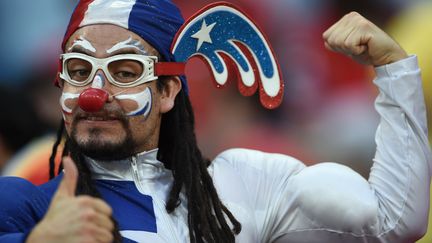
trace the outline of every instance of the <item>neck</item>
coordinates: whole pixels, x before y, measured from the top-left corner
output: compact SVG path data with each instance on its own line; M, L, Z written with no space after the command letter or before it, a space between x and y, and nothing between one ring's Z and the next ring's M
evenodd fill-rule
M111 161L97 160L87 157L84 158L92 174L93 179L121 180L133 180L133 170L132 166L136 163L140 167L153 170L159 170L164 168L164 166L161 162L157 160L158 149L153 149L153 150L141 152L124 159Z

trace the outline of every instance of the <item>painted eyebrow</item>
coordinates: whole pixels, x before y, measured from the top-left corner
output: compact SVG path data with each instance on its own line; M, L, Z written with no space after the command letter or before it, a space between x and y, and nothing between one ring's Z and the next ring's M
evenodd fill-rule
M110 56L112 56L120 54L136 54L147 55L147 53L146 52L142 52L142 51L135 48L129 47L124 47L126 48L122 48L117 50L110 53Z
M113 54L121 52L125 49L132 51L133 49L134 53L132 54L137 54L148 55L148 52L144 46L140 41L132 39L130 36L127 40L120 42L116 44L106 51L109 54Z
M87 50L86 54L89 52L95 53L96 52L96 48L87 40L81 36L78 39L74 40L72 45L68 50L68 51L72 51L75 48L79 46L81 47L80 51Z
M83 47L79 45L75 45L77 46L73 46L67 50L70 52L74 52L84 54L91 56L95 55L94 54L94 53Z
M134 48L121 48L123 49L119 49L114 52L109 55L112 56L119 54L143 54L142 52ZM93 53L85 48L82 47L78 45L69 49L70 52L79 53L84 54L90 56L94 56L94 53Z

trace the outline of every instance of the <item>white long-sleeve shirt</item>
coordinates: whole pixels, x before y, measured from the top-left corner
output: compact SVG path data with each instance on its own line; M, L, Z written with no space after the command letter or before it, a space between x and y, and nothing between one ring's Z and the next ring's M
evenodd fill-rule
M245 192L237 199L244 198L243 203L249 202L250 211L245 211L245 215L254 216L257 233L257 242L390 242L414 242L426 231L429 203L429 187L431 172L431 154L427 137L427 127L425 107L420 74L415 56L399 62L376 68L377 78L374 83L379 87L380 93L374 106L382 118L376 133L377 151L368 181L352 170L342 165L334 163L321 163L307 168L299 161L284 155L270 155L255 151L233 150L221 154L212 164L213 177L221 198L235 212L241 205L230 200L240 191Z
M322 163L307 167L301 162L289 156L242 149L231 149L217 156L210 166L209 171L221 200L242 224L242 232L235 238L238 243L263 242L293 242L297 243L332 242L380 242L403 243L414 242L426 231L429 203L429 188L432 157L428 142L426 116L420 73L415 56L392 64L376 68L377 77L374 81L380 91L375 106L381 117L376 136L377 151L368 181L346 166L334 163ZM127 242L189 242L189 233L187 223L187 208L184 195L181 194L182 204L171 214L166 213L165 204L173 179L171 171L156 159L157 149L131 157L131 161L107 162L88 160L97 186L107 202L111 205L121 233ZM0 202L0 242L17 242L25 237L25 229L30 230L43 215L60 179L56 179L41 187L34 187L23 181L9 178L0 180L0 193L6 184L22 189L13 191L12 199ZM14 198L22 198L21 191L32 194L31 203L23 203ZM15 214L19 214L16 220L7 222Z

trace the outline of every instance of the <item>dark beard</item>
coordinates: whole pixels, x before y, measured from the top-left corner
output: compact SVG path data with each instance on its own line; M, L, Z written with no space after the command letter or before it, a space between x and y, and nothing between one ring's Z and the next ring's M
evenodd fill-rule
M121 141L117 143L102 142L97 139L102 130L97 128L93 128L88 130L90 136L90 140L84 143L79 143L77 137L77 130L76 128L78 121L83 118L78 117L73 119L72 126L71 134L69 138L69 143L72 148L72 151L78 151L88 157L98 160L111 161L115 160L119 160L127 158L135 154L136 150L136 145L132 137L132 132L130 128L129 122L126 117L122 114L115 112L115 116L121 123L126 133L126 137Z

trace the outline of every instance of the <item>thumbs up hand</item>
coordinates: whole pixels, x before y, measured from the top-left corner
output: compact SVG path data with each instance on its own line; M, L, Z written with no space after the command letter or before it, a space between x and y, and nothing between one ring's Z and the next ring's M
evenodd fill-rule
M359 63L364 64L378 66L389 64L408 57L406 53L399 45L399 44L383 31L371 22L356 12L351 12L342 18L325 32L323 34L326 48L330 50L344 54L352 58Z
M87 242L110 243L114 240L112 232L114 225L111 219L112 210L105 202L100 199L83 195L79 196L75 196L75 192L78 178L78 172L74 162L68 157L63 158L64 176L52 200L49 208L43 219L37 224L28 237L26 243L33 243L43 242L48 243L56 243L60 242L64 243Z

